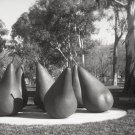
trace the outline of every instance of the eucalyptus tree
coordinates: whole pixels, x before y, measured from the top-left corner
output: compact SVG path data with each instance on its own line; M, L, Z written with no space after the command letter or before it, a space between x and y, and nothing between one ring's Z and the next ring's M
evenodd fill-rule
M135 79L135 36L134 38L135 32L134 28L135 22L135 0L126 0L122 1L116 1L116 5L117 4L122 7L126 9L127 15L127 22L128 32L125 40L126 54L126 66L125 83L124 92L127 93L134 93L135 91L135 87L134 83Z
M101 5L116 5L122 8L125 8L127 15L127 20L126 18L127 23L127 27L128 31L125 41L126 53L126 67L125 82L124 91L122 92L130 94L135 93L135 84L134 86L135 78L135 35L134 37L135 33L135 16L134 18L135 12L135 0L99 0L96 2L100 3L104 3Z
M1 20L0 21L0 52L2 52L5 47L6 39L5 39L2 37L8 34L8 31L6 27L4 22Z
M134 86L135 78L135 35L134 37L135 33L135 0L130 0L125 4L120 4L125 7L127 11L127 19L128 29L128 33L125 40L126 52L126 70L125 83L124 92L127 93L135 93L135 84Z
M118 46L119 42L123 35L126 29L126 18L122 17L120 19L120 13L122 12L126 12L121 8L120 8L117 6L114 7L115 17L115 28L114 26L115 32L115 39L114 43L113 58L113 84L114 86L117 85L118 71L118 61L117 63L118 59Z
M47 64L59 65L59 66L66 62L69 64L70 63L69 61L74 59L75 56L78 56L78 54L82 54L83 62L84 64L84 56L85 50L84 48L88 47L90 35L92 33L96 30L95 29L92 23L95 19L100 18L96 16L91 12L95 9L95 2L87 0L85 1L75 0L77 1L71 0L49 0L51 1L45 0L39 0L29 9L29 13L24 13L17 21L13 26L12 32L12 36L15 37L19 36L18 37L22 38L24 42L28 41L32 43L36 43L39 47L41 51L41 57L45 62Z
M16 37L21 40L23 47L18 47L18 52L20 48L20 52L25 51L25 52L22 53L26 55L26 57L29 53L29 55L33 55L34 50L36 55L36 52L38 52L39 56L35 55L39 60L42 64L47 66L51 64L55 64L62 59L64 58L58 53L53 53L53 47L51 44L51 38L48 31L46 29L46 25L44 21L44 19L46 16L46 2L42 0L39 0L41 1L37 1L29 10L29 13L23 13L13 26L12 29L12 36L15 40ZM31 52L26 54L26 52L27 50L27 53L30 48L31 50ZM33 54L30 54L31 53Z
M118 72L122 79L124 79L125 73L126 59L126 51L125 47L122 43L121 41L118 46L118 71L120 72Z
M123 35L126 33L127 29L126 20L126 16L125 18L126 14L125 9L120 7L116 5L115 7L115 5L112 7L113 6L109 7L113 9L113 13L114 25L112 26L114 30L114 37L115 37L112 53L113 51L113 75L112 73L113 81L113 85L115 86L117 85L118 71L118 47L120 41ZM109 21L112 21L112 16L110 16L111 20Z
M112 54L110 52L110 47L113 47L109 45L105 46L107 45L102 45L100 46L96 46L91 49L88 54L86 58L86 68L93 74L97 77L101 77L102 78L107 76L111 76L109 75L112 74L112 58L111 60Z
M95 29L93 22L94 21L100 17L93 14L94 9L95 9L94 5L95 3L89 1L71 0L65 1L67 0L54 0L56 1L52 1L48 8L47 12L47 16L46 20L48 20L48 30L54 39L54 43L56 44L56 48L60 51L61 49L62 51L65 56L66 61L69 62L68 65L74 58L74 57L81 53L82 60L83 66L84 64L84 55L85 49L84 49L86 45L88 40L86 39L90 38L91 33L94 33Z

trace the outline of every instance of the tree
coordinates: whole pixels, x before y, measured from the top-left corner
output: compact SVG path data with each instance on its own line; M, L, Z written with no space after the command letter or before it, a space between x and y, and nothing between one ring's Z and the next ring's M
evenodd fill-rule
M125 77L125 73L126 59L126 53L125 46L121 43L123 42L119 42L118 49L118 53L119 51L118 56L118 71L119 75L123 78Z
M33 81L33 77L35 77L35 70L36 72L35 67L36 69L35 65L35 61L38 60L40 60L39 58L41 54L40 54L41 52L38 47L37 45L32 45L27 42L28 43L19 43L15 40L11 41L14 43L15 49L16 50L12 53L13 57L14 55L16 56L16 60L20 59L19 60L18 66L19 65L23 63L25 72L25 76L29 79L32 84L34 80ZM39 62L43 64L42 61ZM16 62L15 63L16 65Z
M103 2L109 4L113 2L113 4L117 4L119 6L123 8L125 8L125 9L127 13L127 22L128 32L125 40L126 52L126 69L125 80L124 91L122 92L130 94L135 93L135 64L135 36L134 37L135 33L135 19L134 15L135 11L135 0L106 0Z
M135 16L134 18L135 10L135 0L130 0L132 1L126 1L128 2L126 6L127 13L127 17L128 31L127 37L125 42L126 50L126 70L125 81L124 92L127 93L135 93L135 82L134 84L135 78L135 35L134 37L135 33Z
M6 40L2 37L8 34L8 30L7 30L3 21L1 19L0 22L0 52L2 52L5 47Z
M115 27L114 25L115 34L115 38L113 50L113 85L115 86L117 85L118 71L118 61L117 63L118 57L118 44L124 33L126 24L126 19L123 17L120 18L120 13L125 11L121 9L123 8L119 8L118 6L114 6L113 9L114 9L115 19L115 25L114 23Z
M61 60L63 58L58 57L58 53L53 53L54 48L51 44L51 37L49 37L49 33L46 29L46 25L44 24L44 20L46 11L42 10L44 9L44 5L42 5L40 6L41 3L37 2L34 6L30 8L30 12L28 13L23 13L14 25L13 24L12 31L12 37L15 39L17 36L20 40L21 39L22 44L20 45L24 47L19 48L18 46L18 51L22 48L26 50L31 48L31 54L32 52L36 51L35 54L38 50L39 56L36 58L47 67L48 67L48 65L57 63L57 62ZM29 47L27 46L29 43ZM43 2L42 0L41 2ZM26 48L28 49L25 49ZM35 50L34 49L35 47Z
M21 37L25 42L28 41L32 44L34 43L38 45L42 53L41 57L45 63L50 65L51 64L61 66L66 62L68 61L68 62L76 56L76 54L81 52L83 59L85 50L86 49L90 47L84 48L89 45L88 44L88 38L91 36L89 35L95 31L95 29L92 23L97 17L98 16L94 16L92 12L94 9L90 7L94 6L95 2L91 2L88 0L84 1L76 0L78 1L71 0L65 1L67 0L58 0L54 1L54 0L50 1L44 0L38 0L35 5L30 8L29 13L24 13L17 21L13 26L12 29L13 27L12 33L13 37ZM76 48L80 48L80 51L76 52Z
M86 44L87 38L90 38L90 34L94 32L96 30L95 29L92 23L96 18L97 20L97 16L94 16L92 11L95 9L91 8L90 10L90 6L93 6L93 3L88 3L88 5L84 5L89 1L75 1L71 0L67 1L60 0L56 0L51 3L47 11L47 16L46 20L48 20L52 23L48 23L49 25L48 27L51 35L55 38L54 43L58 43L56 45L56 47L60 45L60 48L58 49L64 50L63 52L65 56L67 61L69 62L68 64L70 65L70 60L71 62L74 58L74 57L78 55L78 52L81 54L82 59L82 63L84 66L84 51L85 53L84 47ZM79 50L80 51L75 51L79 49Z
M110 52L110 46L106 46L102 45L100 46L96 46L89 51L89 53L86 58L87 58L86 60L87 64L86 62L86 67L89 71L95 75L95 76L100 77L102 78L106 76L110 76L112 68L111 70L112 61L111 58L112 58L112 54Z
M121 6L120 7L118 3L117 5L115 0L111 0L109 1L105 1L109 4L106 4L107 6L106 5L107 9L108 10L105 12L109 13L107 12L109 10L110 12L110 9L113 13L113 16L111 13L111 16L107 14L107 17L109 17L108 19L111 23L113 19L114 21L114 25L112 27L114 30L115 39L114 43L113 52L113 75L112 73L113 81L113 85L117 85L118 68L118 62L117 64L118 54L118 44L124 33L126 29L126 18L124 17L125 15L123 14L127 11L124 10L126 9Z
M14 40L15 37L22 38L24 42L29 42L29 38L31 25L28 15L27 11L26 13L25 11L18 19L14 25L12 27L12 35L11 35Z

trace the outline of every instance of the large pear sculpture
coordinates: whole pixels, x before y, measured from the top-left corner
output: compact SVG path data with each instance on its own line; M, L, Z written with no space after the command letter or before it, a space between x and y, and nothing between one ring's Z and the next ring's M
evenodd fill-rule
M88 71L81 67L78 67L78 73L81 87L82 93L82 95L83 103L86 109L92 112L103 112L108 110L111 109L111 108L113 104L113 97L112 95L106 86L102 83L95 77L88 72Z
M78 66L76 65L74 65L73 69L72 78L72 82L73 88L77 101L78 104L78 108L83 108L84 107L82 99L82 95L80 83L78 75Z
M48 91L45 96L44 101L45 108L47 112L51 117L59 119L66 118L73 114L76 111L77 107L77 101L73 90L72 83L72 78L71 69L69 68L65 68L63 71L51 87Z
M48 72L46 68L42 66L39 62L36 62L36 90L34 98L34 102L36 106L37 106L41 109L45 111L44 104L44 97L46 93L52 85L54 83L54 79L52 77Z
M7 67L5 71L1 81L0 84L0 116L3 116L16 114L22 109L23 103L22 96L19 90L17 83L15 71L13 63L10 63Z
M17 83L21 94L22 94L23 102L23 106L24 108L27 104L28 100L28 95L26 86L25 82L24 69L23 65L21 64L16 71L16 73Z

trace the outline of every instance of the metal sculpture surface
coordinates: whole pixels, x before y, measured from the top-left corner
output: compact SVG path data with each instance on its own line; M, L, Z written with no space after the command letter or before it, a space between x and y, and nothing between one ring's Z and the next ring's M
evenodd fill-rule
M24 108L27 104L28 100L28 96L27 89L25 83L24 69L23 65L20 65L16 71L16 75L17 81L18 86L23 99L23 106Z
M20 92L18 87L16 78L15 71L13 63L12 63L8 65L5 71L1 81L0 84L0 116L3 116L16 114L22 109L23 103L22 96Z
M34 98L34 102L36 106L37 106L41 109L45 111L44 104L44 97L46 93L52 85L54 83L54 79L52 77L48 72L46 68L42 66L39 62L36 62L36 90Z

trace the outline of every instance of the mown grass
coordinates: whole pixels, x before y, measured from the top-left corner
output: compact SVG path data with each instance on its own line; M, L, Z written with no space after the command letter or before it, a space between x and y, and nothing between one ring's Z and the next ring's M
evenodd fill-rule
M114 107L123 108L121 109L126 109L128 113L125 117L119 119L106 121L103 122L87 123L79 125L62 125L44 126L42 125L26 126L27 125L21 126L3 124L0 124L0 135L135 135L135 103L124 103L119 102L114 104Z

